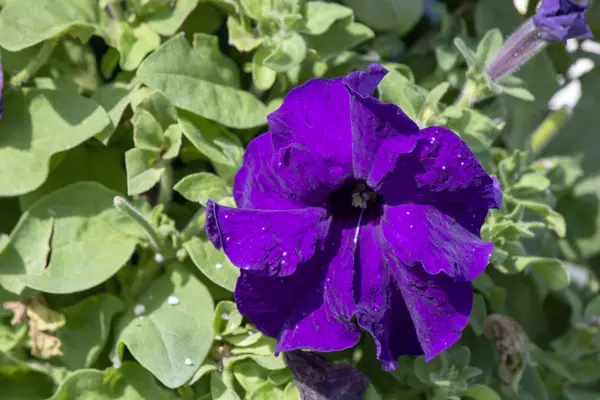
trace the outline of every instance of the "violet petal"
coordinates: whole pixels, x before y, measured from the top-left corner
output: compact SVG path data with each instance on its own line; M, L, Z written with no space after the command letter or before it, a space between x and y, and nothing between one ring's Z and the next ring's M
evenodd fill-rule
M230 208L216 204L213 200L209 200L207 204L206 230L210 241L218 248L223 248L225 253L234 265L241 269L253 271L271 276L284 276L292 274L299 264L309 260L322 245L329 229L330 220L325 209L317 208L308 208L297 210L254 210Z
M484 241L458 223L451 217L443 213L434 206L414 204L408 204L390 207L385 207L381 221L382 235L392 248L397 258L407 265L421 264L427 273L434 275L444 272L456 281L472 281L486 268L494 248L493 244Z
M286 363L291 370L294 376L296 385L300 394L301 400L361 400L369 384L369 380L352 366L345 362L331 363L315 353L299 351L285 353Z

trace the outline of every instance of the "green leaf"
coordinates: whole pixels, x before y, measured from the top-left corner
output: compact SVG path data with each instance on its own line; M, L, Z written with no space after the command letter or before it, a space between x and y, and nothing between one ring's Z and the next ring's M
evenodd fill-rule
M104 144L107 145L120 122L123 115L130 102L130 90L126 85L119 83L103 85L93 92L90 98L100 105L107 112L111 122L111 124L100 133L96 135L96 138Z
M479 400L501 400L501 398L494 390L487 386L481 384L477 384L470 387L461 394L467 397Z
M62 360L72 370L89 367L93 364L103 349L109 336L111 324L113 317L124 310L124 305L119 299L109 294L100 294L88 298L76 304L60 310L66 320L66 325L60 328L56 334L62 344L61 349L63 353Z
M78 370L69 375L56 392L49 400L66 400L87 398L97 400L175 400L176 396L166 391L158 385L150 373L138 365L132 362L126 362L119 368L110 368L104 371L89 369Z
M481 66L485 66L492 61L492 60L498 53L503 43L502 33L499 29L495 28L488 31L483 37L479 43L476 50L476 54L479 62Z
M0 352L0 386L2 389L2 396L7 399L24 400L34 400L45 399L51 396L54 388L54 383L48 375L35 370L31 369L24 365L11 365L5 361L6 357Z
M275 71L270 68L257 63L253 61L252 66L252 78L256 87L260 90L265 91L271 88L275 82L277 76ZM255 57L260 54L260 52L255 53Z
M97 285L105 281L127 262L136 247L136 238L130 235L134 232L141 236L139 228L130 220L121 218L120 214L113 206L113 198L117 194L94 182L79 182L53 192L40 199L24 213L10 236L10 243L0 255L0 270L16 276L25 285L38 290L50 293L69 293L81 291Z
M226 385L219 372L212 372L210 375L210 391L211 399L216 400L240 400L240 397L236 393L234 389Z
M280 400L283 395L283 391L272 383L270 382L266 382L248 396L248 400Z
M238 328L239 328L242 322L242 316L239 312L234 302L228 301L222 301L217 304L213 321L213 329L216 335L220 335L224 336L233 333Z
M242 52L249 52L259 47L264 40L253 32L247 29L233 16L228 16L227 23L229 35L229 44L233 46Z
M381 100L385 103L391 103L398 106L412 119L416 121L419 117L419 113L425 101L427 95L426 91L410 81L408 78L396 71L390 70L388 74L383 79L378 88Z
M179 28L190 14L195 10L198 5L199 0L179 0L172 2L173 6L161 13L156 14L149 16L145 20L151 29L163 36L169 36L175 34Z
M159 47L161 42L160 37L148 24L142 24L134 28L125 23L120 23L120 35L117 42L117 49L120 54L119 64L122 69L126 71L132 71L136 69L147 55Z
M8 352L18 345L25 337L27 333L28 329L26 324L21 324L14 326L7 326L0 323L0 352Z
M317 36L310 36L306 38L308 47L315 50L318 55L323 59L328 59L347 50L351 49L366 41L374 37L374 32L367 26L359 23L343 21L338 21L331 26L325 33Z
M311 35L319 35L325 33L337 20L341 20L352 16L354 12L350 8L334 3L329 3L322 1L310 1L306 3L304 13L304 20L299 29L304 33Z
M195 113L205 118L216 121L226 126L236 128L249 128L266 124L266 109L263 103L247 92L239 90L239 73L234 63L218 52L216 38L208 37L204 35L195 35L194 45L193 49L183 36L176 36L166 42L143 62L137 73L142 82L154 89L161 91L176 106ZM212 64L212 68L205 67Z
M100 132L111 123L105 111L94 102L81 96L60 90L56 91L43 89L24 89L5 92L4 103L6 107L0 125L0 172L0 196L15 196L29 192L41 186L48 176L48 161L53 154L75 147Z
M128 195L134 195L143 193L149 190L158 183L165 170L165 165L160 161L159 157L155 151L134 148L129 150L125 153L125 157L127 174L127 179Z
M552 229L561 237L564 237L566 233L566 223L564 217L560 214L545 204L532 201L518 199L517 203L522 205L526 208L540 214L544 219L546 223Z
M470 317L469 322L475 334L479 336L483 334L484 325L487 315L485 299L481 294L474 294L473 305Z
M583 316L586 320L587 319L600 315L600 295L599 295L595 297L586 305L585 310Z
M80 146L67 152L63 153L64 157L58 166L54 168L42 186L35 190L19 197L19 201L22 209L27 209L40 198L49 193L79 181L95 181L112 190L122 193L126 193L126 175L122 163L123 154L121 149L113 148ZM62 154L56 154L53 158L60 156Z
M344 3L353 9L357 19L378 30L395 32L399 35L404 35L414 27L421 18L425 9L425 0L413 0L409 1L401 0L372 0L368 1L360 0L343 0Z
M212 162L219 175L226 179L232 178L241 166L243 154L243 148L238 137L222 127L194 114L185 112L181 112L179 122L184 134L196 148Z
M232 292L234 291L236 282L240 274L238 269L234 266L231 263L222 251L215 249L213 245L207 241L202 240L198 238L194 238L184 244L183 246L193 262L207 278L216 284Z
M263 65L271 69L276 72L285 72L298 65L304 60L307 52L307 46L305 41L302 36L295 32L291 32L285 35L278 35L273 44L267 47L263 47L259 52L265 52L265 54L262 61Z
M186 383L202 363L210 350L213 336L212 323L212 312L214 305L210 294L204 285L181 265L172 263L170 272L156 280L144 295L138 301L138 305L143 305L144 313L136 318L134 310L129 311L125 318L128 323L120 333L118 341L124 343L136 360L155 375L166 387L175 388ZM175 298L179 301L168 301Z
M57 2L53 0L21 0L17 1L11 1L0 11L0 46L10 51L15 52L69 32L85 40L91 36L95 29L97 6L96 0L74 0Z
M178 192L188 200L194 202L198 202L203 205L211 198L218 201L231 195L231 190L221 178L213 174L206 172L201 172L199 173L187 175L174 186L174 190Z
M563 262L557 259L553 260L549 259L545 261L539 261L531 264L533 269L542 280L548 284L549 288L556 290L564 289L570 285L570 276L568 271Z
M268 371L262 368L255 362L249 359L247 359L236 363L233 367L233 374L234 376L246 392L251 393L259 389L262 385L266 384Z
M465 108L453 107L448 107L443 111L442 116L447 118L447 122L446 127L460 135L462 139L466 142L471 150L476 153L488 150L501 131L503 125L497 123L485 115L475 110Z

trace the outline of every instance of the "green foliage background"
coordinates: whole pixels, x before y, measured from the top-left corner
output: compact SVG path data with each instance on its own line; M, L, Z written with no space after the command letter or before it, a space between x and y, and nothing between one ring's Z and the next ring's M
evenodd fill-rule
M521 12L508 0L337 0L0 0L0 56L5 75L4 114L0 124L0 304L0 399L247 400L300 399L292 377L281 356L273 355L275 341L261 334L237 312L232 293L239 271L208 242L204 232L204 206L209 197L234 207L230 187L248 141L266 129L266 115L279 106L288 90L314 77L334 77L379 61L391 71L377 90L381 100L398 105L421 126L444 124L463 137L489 172L497 175L504 189L504 207L489 214L481 236L497 245L491 265L474 283L475 299L471 320L460 342L428 364L422 358L402 357L397 372L381 372L369 339L345 352L326 355L331 361L347 360L370 378L366 399L521 399L600 400L600 286L596 277L600 269L600 115L597 111L600 76L596 68L582 77L582 98L574 109L549 110L546 103L559 87L556 74L564 75L577 58L598 56L554 43L473 107L460 96L461 90L485 81L482 71L508 35L535 11L536 1L525 1ZM600 31L600 4L592 4L587 19L595 33Z

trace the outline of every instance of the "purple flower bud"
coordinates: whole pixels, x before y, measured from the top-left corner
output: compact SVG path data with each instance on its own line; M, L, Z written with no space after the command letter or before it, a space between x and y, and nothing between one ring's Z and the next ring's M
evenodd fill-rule
M369 379L362 374L349 364L344 362L338 363L328 363L325 359L314 353L301 351L295 351L293 352L284 353L286 361L294 376L296 384L301 396L302 400L358 400L362 399L369 384Z
M557 41L564 42L568 39L580 39L587 38L592 36L591 30L585 22L584 15L587 9L587 0L579 2L572 0L544 0L541 4L537 13L512 34L495 57L487 67L486 72L493 81L498 81L507 75L513 72L546 47L550 42Z

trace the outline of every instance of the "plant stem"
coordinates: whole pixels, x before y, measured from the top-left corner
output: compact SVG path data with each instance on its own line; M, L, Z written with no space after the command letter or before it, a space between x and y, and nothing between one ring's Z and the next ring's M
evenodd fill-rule
M559 131L562 126L568 121L570 115L566 107L562 107L561 109L551 112L535 131L532 133L530 141L530 147L533 154L538 154L546 147Z
M165 248L161 238L152 225L146 218L145 216L126 200L120 196L116 196L113 200L115 208L125 213L135 221L147 234L153 249L159 254L164 256Z
M171 201L173 184L173 170L171 165L169 161L163 161L164 165L164 170L160 180L158 200L158 204L165 206Z
M59 40L57 37L44 42L38 54L32 59L28 63L25 67L10 79L10 85L14 87L20 87L37 73L38 70L46 64L57 44Z
M190 220L187 225L182 232L180 237L181 243L184 243L194 236L198 232L202 230L206 219L205 212L205 208L201 207L193 216Z
M477 99L476 96L478 87L477 82L471 79L467 79L459 97L454 104L457 106L467 108L471 106Z

